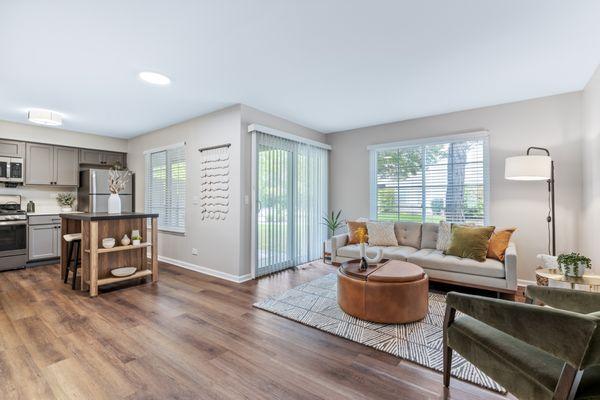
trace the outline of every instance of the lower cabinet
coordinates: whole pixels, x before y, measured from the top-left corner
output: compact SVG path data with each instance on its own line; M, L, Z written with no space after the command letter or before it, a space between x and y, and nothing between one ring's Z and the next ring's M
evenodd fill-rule
M38 224L31 224L31 219L30 217L29 234L29 260L32 261L60 257L61 241L61 227L60 223ZM47 217L50 221L52 217Z

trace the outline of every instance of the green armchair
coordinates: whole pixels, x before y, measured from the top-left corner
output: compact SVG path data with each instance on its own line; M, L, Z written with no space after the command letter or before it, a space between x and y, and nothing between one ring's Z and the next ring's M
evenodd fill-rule
M520 399L600 399L600 293L596 293L528 285L526 293L529 303L537 300L551 307L514 302L453 292L448 293L444 329L444 386L449 386L453 349Z

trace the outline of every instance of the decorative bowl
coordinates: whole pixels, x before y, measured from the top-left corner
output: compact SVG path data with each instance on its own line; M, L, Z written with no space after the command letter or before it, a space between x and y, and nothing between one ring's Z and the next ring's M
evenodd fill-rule
M113 238L106 238L102 240L102 246L105 248L112 248L115 246L116 240Z
M118 277L124 277L132 275L137 271L137 267L120 267L122 268L117 268L110 271L113 276Z

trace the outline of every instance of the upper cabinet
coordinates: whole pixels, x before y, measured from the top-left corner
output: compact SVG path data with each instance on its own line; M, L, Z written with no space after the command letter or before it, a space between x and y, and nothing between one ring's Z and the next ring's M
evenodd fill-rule
M78 186L78 181L79 159L78 149L72 148L30 143L26 143L26 174L25 183L34 185Z
M6 140L0 140L0 157L8 157L23 158L25 154L25 143L21 142Z
M25 183L35 185L49 185L54 183L54 147L50 145L27 143L26 146L26 158Z
M109 152L94 150L84 149L80 149L80 156L79 154L81 164L95 165L108 166L112 166L118 163L122 166L125 166L125 156L123 153Z
M101 163L101 152L96 150L80 149L80 163L83 164L87 164L100 165Z

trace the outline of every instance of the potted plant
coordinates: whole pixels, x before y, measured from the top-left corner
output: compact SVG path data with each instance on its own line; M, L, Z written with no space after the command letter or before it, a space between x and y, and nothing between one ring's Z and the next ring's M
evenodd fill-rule
M590 258L584 256L577 253L573 252L568 254L560 254L557 259L558 264L560 269L565 276L576 277L580 277L584 275L585 269L591 269L591 262Z
M132 236L132 245L137 246L139 246L141 243L142 237L140 236Z
M323 221L322 222L323 225L327 226L328 230L329 237L334 236L336 231L342 226L344 222L340 217L342 212L340 209L336 214L332 211L330 216L326 216L322 217Z
M56 198L58 203L61 207L61 211L64 212L69 212L73 211L73 207L72 207L76 199L75 194L71 192L67 192L63 193L58 193Z

